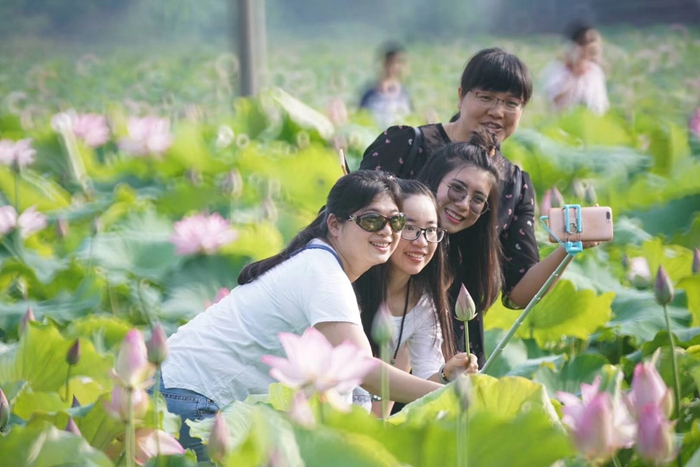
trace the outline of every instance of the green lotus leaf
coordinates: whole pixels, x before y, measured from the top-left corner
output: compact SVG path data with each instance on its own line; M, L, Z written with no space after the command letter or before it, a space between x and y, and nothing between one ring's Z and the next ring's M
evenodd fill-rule
M594 354L582 354L576 356L564 364L559 371L554 371L549 367L544 366L537 370L534 380L542 383L546 388L550 397L556 397L556 391L562 391L577 394L580 390L581 383L592 383L601 370L608 362L604 357Z
M0 438L0 451L2 455L3 464L10 466L39 467L56 467L68 465L79 465L87 467L113 467L113 463L104 453L91 447L85 439L59 429L45 421L38 421L24 427L16 426L5 436Z
M18 193L20 206L20 213L31 206L36 206L37 211L41 212L45 212L68 207L71 201L70 194L57 183L36 173L30 169L24 169L19 179L19 188L17 192L15 186L17 180L15 175L6 165L0 168L0 190L4 193L7 198L9 203L16 206L15 193Z
M691 326L695 327L700 326L700 275L696 275L691 277L685 277L678 282L677 287L686 291L688 309L692 316Z
M42 325L37 323L31 323L26 329L19 342L12 345L10 349L0 355L0 384L5 384L16 381L27 381L33 391L44 392L56 391L65 383L68 372L68 365L66 361L66 353L74 342L64 338L53 324ZM81 358L77 365L73 366L70 373L72 377L87 376L107 389L111 388L111 382L108 374L113 365L113 355L102 356L98 354L90 341L81 338Z

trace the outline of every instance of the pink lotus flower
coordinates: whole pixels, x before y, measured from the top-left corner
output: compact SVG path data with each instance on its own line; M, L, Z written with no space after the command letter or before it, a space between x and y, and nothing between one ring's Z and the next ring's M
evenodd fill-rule
M10 418L11 410L7 399L4 393L0 387L0 432L8 423Z
M35 322L36 320L35 316L31 307L28 307L19 325L19 335L21 336L24 332L24 331L27 327L29 322Z
M72 130L76 137L80 138L90 147L96 148L105 144L110 138L110 130L107 122L107 118L103 115L91 114L79 114L74 116L72 123Z
M150 458L159 455L167 456L174 455L181 455L185 453L184 449L174 437L163 431L150 428L139 428L135 434L135 448L134 461L139 465L143 465L147 463Z
M648 287L651 282L651 274L648 262L644 257L635 257L630 259L629 264L629 268L628 279L635 287L642 288Z
M171 236L170 241L175 245L177 254L184 255L200 253L209 254L213 254L220 248L234 241L238 236L236 231L217 213L208 216L202 215L197 215L186 217L174 224L175 234Z
M218 290L218 291L213 301L209 300L205 300L205 308L208 308L217 303L218 303L224 298L230 294L230 290L227 288L223 287Z
M0 207L0 235L5 235L15 228L19 227L21 236L25 238L43 229L47 226L46 216L36 211L34 205L27 209L18 217L14 207L9 205Z
M17 221L22 237L24 238L28 237L34 233L43 230L47 225L47 221L46 216L36 211L35 207L32 206L27 209L18 217Z
M161 154L167 150L172 143L172 137L170 133L170 123L167 119L163 119L153 116L141 118L133 117L128 120L127 125L128 137L120 139L119 147L126 152L136 156L146 156L150 154Z
M624 406L608 392L599 392L600 378L598 376L592 385L581 384L582 400L572 394L559 391L556 396L564 403L562 421L568 428L574 443L581 454L589 461L604 461L610 459L619 449L631 446L634 442L635 426Z
M31 146L32 138L15 141L6 139L0 140L0 164L9 165L22 168L25 167L33 162L36 151Z
M154 367L148 360L146 347L143 336L138 330L132 329L126 335L118 354L112 376L118 384L125 388L134 388L141 389L150 386L153 382L151 379L155 371Z
M223 415L220 412L216 414L213 426L210 435L208 445L208 453L211 460L217 465L222 464L226 456L232 447L232 442L231 435Z
M641 457L647 461L656 465L665 465L672 461L676 454L676 449L674 441L674 427L675 423L671 423L664 414L662 408L651 403L644 406L640 413L637 427L638 433L635 448Z
M644 407L649 404L660 407L663 413L668 417L673 412L674 395L664 382L656 368L655 363L656 357L649 362L643 362L636 365L630 392L627 398L631 412L638 420Z
M693 274L700 274L700 250L697 248L695 248L694 251L693 259L692 263L691 270Z
M314 429L316 426L316 420L307 398L302 391L297 391L293 399L289 414L292 420L301 426L308 429Z
M699 108L695 110L695 111L689 122L689 130L693 133L699 138L700 138L700 108Z
M157 323L147 344L147 353L148 361L156 365L160 365L166 359L168 354L167 337L161 324Z
M104 402L105 411L113 418L123 422L127 422L129 418L128 407L128 389L118 386L113 387L110 403ZM147 413L149 405L149 399L147 393L141 389L136 389L131 392L132 396L133 412L135 420L143 419Z
M293 388L302 388L308 396L315 391L334 397L339 392L348 392L362 383L364 377L380 363L374 358L359 356L359 349L349 342L345 342L334 348L323 334L314 327L310 327L301 336L291 333L280 333L279 338L288 358L267 355L262 358L263 362L271 366L270 375L274 378Z

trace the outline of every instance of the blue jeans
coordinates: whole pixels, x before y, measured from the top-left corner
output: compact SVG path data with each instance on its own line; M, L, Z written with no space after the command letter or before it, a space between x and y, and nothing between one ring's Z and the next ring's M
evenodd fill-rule
M218 405L208 398L196 392L190 390L177 388L165 388L162 377L162 375L159 382L160 386L160 391L166 402L168 411L181 417L182 423L179 435L179 443L186 449L191 449L196 453L198 462L209 461L209 456L200 438L191 437L189 433L189 426L184 422L187 420L194 420L196 421L214 417L219 410ZM147 391L152 394L153 390L152 388Z

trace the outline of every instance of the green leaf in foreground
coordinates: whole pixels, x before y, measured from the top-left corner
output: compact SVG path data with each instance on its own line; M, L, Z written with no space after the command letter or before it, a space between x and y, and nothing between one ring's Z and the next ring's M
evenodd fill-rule
M104 453L91 447L85 439L59 429L45 421L30 424L24 427L16 426L5 436L0 438L0 449L3 465L12 466L35 467L54 467L70 465L78 465L86 467L112 467L113 463Z

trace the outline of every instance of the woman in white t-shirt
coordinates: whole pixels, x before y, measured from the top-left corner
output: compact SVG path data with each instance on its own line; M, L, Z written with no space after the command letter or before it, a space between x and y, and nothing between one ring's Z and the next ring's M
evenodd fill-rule
M162 390L170 411L184 418L179 440L185 448L194 448L199 460L207 459L200 439L190 437L184 419L200 419L213 416L219 408L253 394L265 394L273 380L269 374L269 366L260 360L265 355L286 356L277 335L282 332L301 334L313 325L335 346L348 341L358 346L360 355L373 355L363 330L356 298L351 283L371 267L387 261L398 244L399 234L405 224L405 215L400 212L401 196L396 180L385 173L373 171L358 171L340 178L330 191L325 208L311 224L297 235L280 254L244 267L238 279L239 284L229 295L183 326L168 339L169 356L163 365ZM410 402L440 387L437 383L418 379L383 363L389 374L392 400ZM366 378L363 386L372 393L379 393L381 385L379 364Z
M476 372L478 368L476 356L455 352L451 318L448 313L447 292L452 280L447 270L446 252L441 243L445 236L445 230L438 226L437 202L431 190L421 182L414 180L398 180L404 198L403 209L406 216L406 225L401 234L399 245L387 263L373 267L356 281L354 285L362 310L362 318L365 331L376 355L378 350L370 338L373 319L381 306L386 307L395 321L396 332L390 344L391 364L418 377L442 383L448 382L463 372ZM370 393L358 387L353 394L354 403L365 406L369 403ZM376 415L381 415L380 405L376 404L374 408Z

